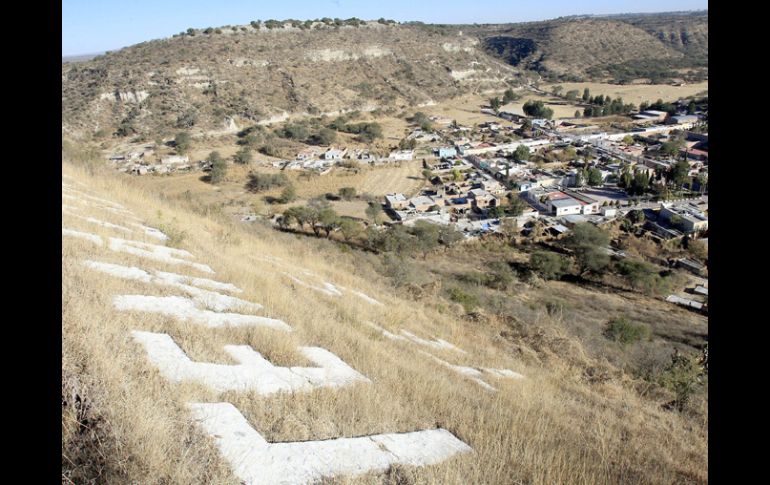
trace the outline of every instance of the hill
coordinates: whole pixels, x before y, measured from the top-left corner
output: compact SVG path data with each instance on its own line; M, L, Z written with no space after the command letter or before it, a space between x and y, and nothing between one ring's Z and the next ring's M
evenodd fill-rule
M556 80L591 80L608 79L627 82L636 78L650 78L657 82L676 75L676 69L692 69L698 72L697 76L705 78L708 61L708 12L697 12L689 14L624 15L620 16L567 18L502 26L479 27L477 35L482 35L485 49L515 66L535 70Z
M181 128L220 129L281 119L291 114L335 114L344 110L393 109L430 103L472 91L504 88L517 74L512 67L486 55L476 39L457 32L444 35L415 26L373 22L335 27L316 22L309 27L298 28L288 24L270 29L261 24L195 31L167 39L150 41L100 56L88 62L62 65L63 132L83 137L102 130L108 134L120 129L123 134L142 133L151 137Z
M140 135L147 139L171 135L181 129L217 133L232 133L255 123L268 123L298 115L335 115L345 111L395 111L447 100L467 93L499 92L508 87L521 85L528 77L521 70L533 70L552 81L604 80L625 83L642 77L660 83L673 79L697 81L707 78L708 54L708 12L691 14L629 15L614 17L569 18L518 24L480 25L434 25L418 23L366 22L267 22L188 31L170 38L150 41L105 54L84 62L62 64L62 99L63 133L75 137Z

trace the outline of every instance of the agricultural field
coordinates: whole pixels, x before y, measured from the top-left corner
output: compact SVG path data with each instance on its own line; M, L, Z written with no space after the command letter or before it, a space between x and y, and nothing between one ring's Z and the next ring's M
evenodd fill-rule
M568 83L544 84L539 87L543 90L550 92L553 86L562 86L564 92L577 89L581 96L585 88L589 89L591 96L602 95L614 98L622 97L624 102L638 105L644 101L654 102L658 99L665 101L674 101L680 98L701 94L708 91L708 81L700 83L688 84L682 86L638 84L621 85L591 82L587 83Z
M356 173L340 168L333 169L329 174L309 177L301 177L297 174L286 173L294 184L300 197L308 199L328 193L337 193L341 187L354 187L359 194L370 194L377 197L381 197L389 193L402 193L413 196L424 184L424 179L421 174L422 166L419 160L412 161L403 161L397 164L374 167L365 166Z

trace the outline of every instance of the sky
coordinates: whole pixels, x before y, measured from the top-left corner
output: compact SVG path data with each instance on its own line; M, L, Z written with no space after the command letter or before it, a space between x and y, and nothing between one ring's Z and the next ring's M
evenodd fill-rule
M572 15L682 11L708 9L708 0L648 0L643 3L626 0L397 0L172 0L62 0L62 56L96 53L119 48L154 39L169 37L190 27L200 28L248 24L251 20L285 19L292 18L302 20L326 17L343 19L354 17L366 20L373 20L383 17L401 22L410 21L452 24L525 22Z

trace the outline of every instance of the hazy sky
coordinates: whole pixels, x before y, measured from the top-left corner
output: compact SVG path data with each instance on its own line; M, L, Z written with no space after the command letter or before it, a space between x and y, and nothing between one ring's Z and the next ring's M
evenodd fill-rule
M201 28L243 24L256 20L296 18L301 20L325 17L346 19L352 17L370 20L382 17L399 21L422 21L428 23L499 23L541 20L570 15L677 11L684 10L703 10L708 8L708 0L648 0L644 3L626 0L427 0L220 0L215 1L187 0L136 0L126 1L62 0L62 55L93 53L116 49L148 40L171 36L190 27Z

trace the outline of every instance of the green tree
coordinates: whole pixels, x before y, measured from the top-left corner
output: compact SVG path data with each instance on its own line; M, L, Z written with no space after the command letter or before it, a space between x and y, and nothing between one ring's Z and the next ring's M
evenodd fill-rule
M553 110L546 107L543 101L535 100L530 100L525 102L522 108L525 114L538 118L542 118L551 119L553 115Z
M400 141L398 147L401 150L412 150L416 147L417 143L415 139L414 138L410 139L405 138L401 140Z
M670 156L674 156L679 153L680 149L684 147L684 140L677 138L675 138L670 140L663 143L661 147L661 152L665 154Z
M570 90L565 93L565 98L570 101L574 101L578 99L579 91L577 90Z
M357 221L351 219L345 218L339 219L339 227L344 239L348 242L360 235L363 231L363 227L361 223Z
M694 257L700 260L704 260L708 259L708 253L706 245L702 241L698 240L691 240L688 244L687 249L690 254Z
M630 212L629 211L628 218L635 224L639 224L644 222L645 220L644 210L634 210Z
M462 174L459 169L455 168L452 171L452 173L453 181L458 182L456 181L461 181L463 177Z
M688 161L680 160L674 164L670 167L668 174L668 179L672 181L676 187L681 187L689 178L689 171L690 169Z
M327 237L334 228L338 218L335 212L329 203L325 200L317 198L309 201L304 214L311 229L318 238L322 230L326 231Z
M627 189L630 189L633 179L633 175L629 166L625 164L624 165L621 170L619 185Z
M502 102L504 103L502 104L507 104L513 101L515 101L518 97L511 88L508 88L504 93Z
M589 273L600 274L609 264L609 257L604 249L609 243L609 235L603 230L589 223L577 223L573 228L571 233L565 240L565 244L574 251L582 275L583 274Z
M525 145L519 145L514 152L513 157L514 161L526 161L530 159L531 152L529 148Z
M595 167L593 167L588 170L588 174L587 181L588 185L593 187L602 185L603 181L601 170Z
M631 135L626 135L622 140L623 143L627 145L633 145L635 141L633 136Z
M491 217L499 219L505 216L506 215L506 211L504 207L500 205L496 205L498 206L491 207L489 210L488 215Z
M299 226L300 230L303 229L305 224L309 222L310 216L308 208L300 206L295 206L297 207L292 207L284 211L282 219L283 219L283 223L287 226L291 226L295 221Z
M580 169L577 169L575 173L575 180L574 185L577 187L582 187L585 183L585 179L584 170Z
M277 134L282 137L298 141L304 141L309 137L309 133L308 129L304 124L300 123L286 123L283 128L276 131Z
M218 184L225 179L227 171L227 165L225 160L221 156L218 151L212 151L207 158L207 162L211 164L211 169L209 175L209 179L212 184Z
M367 216L374 224L378 224L382 216L383 211L382 207L379 203L375 202L370 202L365 211Z
M517 217L523 214L524 210L528 207L527 203L519 197L519 192L512 191L507 195L508 200L508 204L504 207L508 216Z
M463 240L465 236L452 225L439 225L439 243L444 246L450 247Z
M417 238L417 248L423 253L423 257L426 257L428 252L429 252L439 246L439 237L440 229L438 225L422 220L417 220L409 232Z
M579 118L581 117L581 113L580 110L576 110L574 114L574 118Z
M649 183L650 179L647 171L642 170L635 173L632 181L630 187L630 191L627 187L627 192L631 195L642 195L647 191L649 187Z
M554 96L558 96L562 93L563 89L563 86L558 85L552 87L552 93Z
M588 102L591 96L590 97L590 92L588 88L586 87L583 92L582 98L584 102Z
M174 141L174 146L176 151L180 154L184 154L188 152L191 148L191 138L188 132L180 132L175 136Z
M535 251L530 257L530 268L546 280L556 279L560 278L569 268L569 262L563 257L556 253L548 251Z

